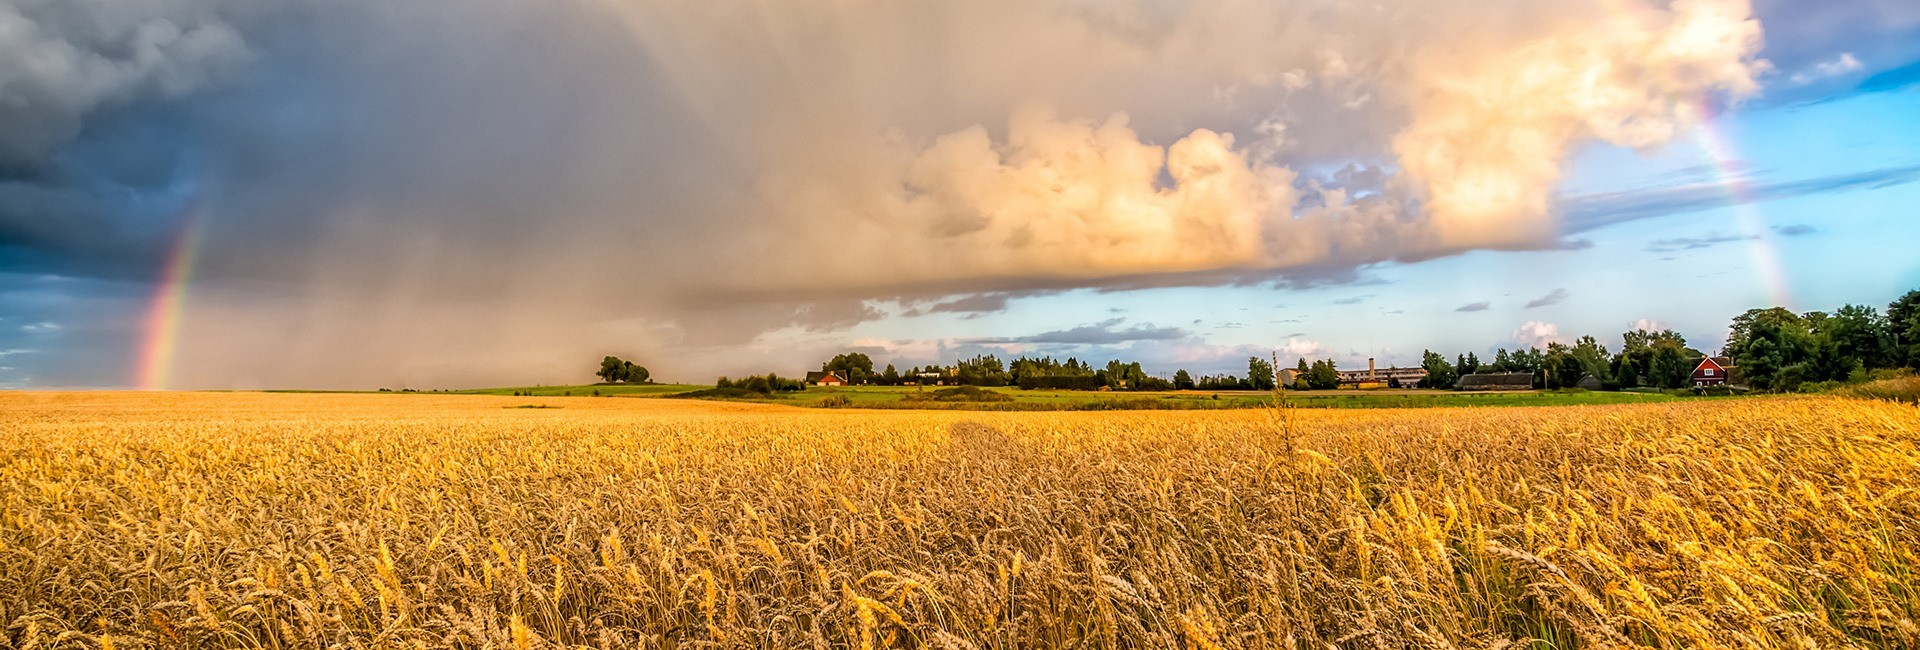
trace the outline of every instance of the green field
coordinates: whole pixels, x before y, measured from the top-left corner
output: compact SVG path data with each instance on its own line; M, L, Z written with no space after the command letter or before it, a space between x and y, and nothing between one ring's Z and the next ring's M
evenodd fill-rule
M1247 391L1184 391L1096 392L1053 390L1023 390L1012 386L982 389L1007 397L1008 401L933 401L913 398L931 395L938 387L859 386L855 387L817 387L764 399L741 400L809 407L834 406L853 408L966 410L1079 410L1214 409L1255 408L1269 405L1274 397L1270 393ZM1469 406L1494 407L1648 403L1684 399L1656 393L1565 391L1472 392L1382 389L1378 390L1290 391L1285 395L1290 405L1300 408L1391 408ZM670 398L711 387L681 384L641 385L601 384L591 385L512 387L442 391L446 394Z
M981 402L936 402L908 399L917 393L935 391L934 387L859 387L811 388L775 401L803 406L817 406L832 397L844 398L852 408L918 408L980 410L1089 410L1254 408L1270 405L1274 396L1265 392L1243 391L1177 391L1099 392L1044 390L1029 391L1011 387L985 389L1009 397L1011 401ZM1469 392L1382 389L1362 391L1289 391L1285 397L1291 406L1302 408L1393 408L1459 406L1534 406L1592 404L1652 403L1683 398L1656 394L1575 391Z
M505 387L440 391L444 394L501 395L505 396L520 395L548 397L563 396L661 397L703 389L711 386L676 384L593 384L589 385Z

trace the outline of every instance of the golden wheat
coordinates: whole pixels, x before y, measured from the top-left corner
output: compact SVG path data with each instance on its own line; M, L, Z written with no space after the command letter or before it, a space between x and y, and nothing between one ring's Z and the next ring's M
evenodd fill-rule
M827 411L659 400L556 398L538 400L559 409L514 409L528 398L409 395L131 394L0 394L0 648L273 647L903 648L1919 647L1920 411L1910 405L1829 398L1699 401L1646 406L1297 412L1278 420L1263 412L980 413Z

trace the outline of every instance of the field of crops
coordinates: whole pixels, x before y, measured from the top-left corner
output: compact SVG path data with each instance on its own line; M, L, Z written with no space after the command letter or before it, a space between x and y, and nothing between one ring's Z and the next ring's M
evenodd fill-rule
M1920 410L1911 405L1833 398L1709 400L1636 405L1515 408L1066 413L857 411L673 400L430 395L0 393L0 648L274 647L939 648L1920 647Z

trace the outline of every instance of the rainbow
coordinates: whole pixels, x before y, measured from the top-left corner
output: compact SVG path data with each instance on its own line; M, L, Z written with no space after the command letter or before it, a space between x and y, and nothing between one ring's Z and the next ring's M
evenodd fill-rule
M186 304L199 242L199 207L197 200L189 202L181 227L164 263L159 281L149 306L134 385L141 390L166 390L176 355L180 328L184 320Z
M1739 167L1741 159L1734 147L1732 138L1716 120L1723 112L1711 103L1704 103L1697 107L1698 127L1693 130L1695 140L1711 160L1719 180L1717 184L1726 192L1729 205L1734 212L1738 231L1751 242L1748 248L1752 271L1772 305L1792 309L1792 298L1784 268L1773 234L1759 208L1759 201L1747 176Z

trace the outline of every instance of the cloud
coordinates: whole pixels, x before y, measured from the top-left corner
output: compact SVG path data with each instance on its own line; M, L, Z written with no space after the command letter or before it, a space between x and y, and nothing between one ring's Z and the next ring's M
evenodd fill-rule
M1455 309L1456 312L1478 312L1490 309L1491 301L1483 301L1464 305Z
M23 332L31 334L41 334L57 332L64 328L60 324L49 321L42 321L23 325L19 329Z
M1566 339L1560 335L1557 325L1533 320L1528 320L1512 333L1511 340L1523 346L1545 348L1550 343L1560 342L1565 343Z
M936 313L953 313L964 314L971 318L987 314L1002 312L1006 310L1010 301L1017 298L1052 294L1057 292L1042 291L1038 292L996 292L967 295L938 302L922 307L911 308L903 312L901 316L912 317Z
M1361 303L1371 296L1353 296L1330 301L1336 305L1352 305Z
M1818 62L1801 70L1795 72L1789 76L1788 82L1794 85L1804 85L1830 78L1844 75L1862 70L1864 66L1851 52L1841 52L1832 59Z
M59 2L29 2L0 9L0 87L5 89L9 101L0 104L0 164L34 166L74 139L94 115L114 108L176 98L234 77L253 57L241 34L223 18L219 0L127 3L113 0L66 0Z
M1145 323L1126 328L1119 327L1125 320L1117 318L1093 324L1017 337L966 339L967 343L982 344L1100 345L1106 345L1136 341L1161 341L1183 339L1189 336L1186 330L1173 327L1156 327Z
M1292 335L1275 351L1283 358L1296 358L1300 357L1311 358L1325 353L1325 347L1317 341L1298 338L1299 335Z
M1818 232L1818 230L1812 226L1804 224L1790 224L1786 225L1773 227L1774 232L1780 235L1790 237L1806 236Z
M1671 252L1701 249L1727 243L1757 240L1757 236L1718 234L1711 234L1699 237L1686 237L1654 240L1650 242L1646 250L1650 252Z
M881 315L871 301L928 302L1039 289L1350 281L1364 265L1483 249L1552 249L1565 225L1552 201L1566 157L1589 142L1653 149L1691 127L1689 107L1756 93L1762 32L1745 0L1466 3L1308 4L1202 0L1102 3L990 0L958 4L725 0L710 3L318 0L276 2L68 0L0 9L0 83L11 99L0 118L0 268L150 281L183 233L199 234L198 283L182 344L182 385L224 386L262 376L290 384L381 385L424 376L483 382L624 344L698 368L772 330L833 332Z
M1530 309L1554 305L1561 303L1569 297L1569 293L1563 288L1558 288L1541 297L1528 301L1525 305L1525 309Z
M1761 102L1789 104L1803 101L1831 99L1861 92L1875 92L1856 88L1859 75L1879 73L1920 58L1920 9L1899 0L1865 0L1853 2L1809 3L1796 0L1754 0L1754 15L1765 25L1767 42L1762 56L1775 65L1776 72L1765 77L1769 83ZM1847 71L1849 57L1861 65L1858 72ZM1839 75L1821 76L1822 68Z
M1579 232L1630 221L1738 205L1827 193L1886 188L1920 181L1920 165L1904 165L1878 169L1767 183L1748 182L1741 192L1728 191L1725 179L1715 177L1708 180L1674 187L1640 188L1625 191L1560 197L1559 204L1564 213L1567 232Z
M1636 319L1628 324L1627 331L1642 331L1657 332L1670 329L1671 325L1663 321L1651 319Z

